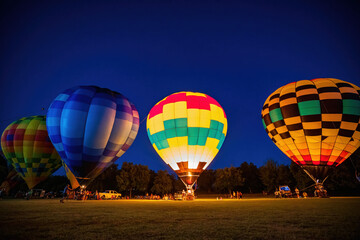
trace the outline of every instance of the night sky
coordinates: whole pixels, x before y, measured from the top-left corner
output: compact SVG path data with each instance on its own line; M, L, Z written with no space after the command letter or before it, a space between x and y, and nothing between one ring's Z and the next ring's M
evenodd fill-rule
M337 78L360 85L360 7L357 1L195 1L179 1L172 3L168 1L17 1L5 0L0 3L0 126L1 132L13 121L25 116L44 115L52 100L63 90L78 85L96 85L122 93L136 105L142 121L146 117L152 106L165 97L177 91L192 91L205 93L216 99L222 106L228 117L228 133L222 148L210 166L214 169L239 165L246 160L260 166L271 158L281 164L289 164L290 160L275 146L267 135L261 123L261 109L268 95L285 84L299 80L326 77ZM154 170L169 169L152 147L146 133L146 121L143 121L134 144L116 163L120 165L125 161L147 165Z

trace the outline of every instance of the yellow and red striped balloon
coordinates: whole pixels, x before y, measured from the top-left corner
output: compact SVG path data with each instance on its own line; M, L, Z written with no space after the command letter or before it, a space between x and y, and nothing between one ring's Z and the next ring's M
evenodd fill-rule
M179 92L170 95L159 102L152 108L147 117L147 132L151 143L160 156L178 175L183 182L187 185L193 185L203 170L209 165L216 155L224 142L227 131L227 120L225 112L218 102L206 94L191 92Z

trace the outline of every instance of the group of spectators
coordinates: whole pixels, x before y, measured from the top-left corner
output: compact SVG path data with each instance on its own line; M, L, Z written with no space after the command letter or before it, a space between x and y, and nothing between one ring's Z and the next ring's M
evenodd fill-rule
M317 182L315 186L314 197L326 197L324 198L328 197L327 195L327 191L324 187L322 183Z
M100 200L100 195L98 191L93 192L91 191L86 190L84 187L79 187L75 189L72 189L69 184L64 188L62 200L61 198L60 202L64 204L64 200L67 199L78 200L82 200L84 201L90 199L96 200Z
M156 200L174 200L174 196L171 194L164 194L162 198L160 195L152 194L149 195L147 192L145 196L141 195L137 195L133 198L137 199L141 199ZM128 199L128 196L124 197L127 199Z
M79 187L75 189L72 189L68 183L63 192L63 196L60 201L63 204L65 199L76 200L83 200L83 201L91 199L94 200L100 200L101 198L100 194L98 191L92 192L85 189L86 188ZM148 194L148 192L145 196L137 195L136 194L135 199L141 199L158 200L162 200L160 199L167 200L174 200L174 196L171 194L166 194L161 197L160 195L152 194ZM123 199L130 199L130 197L128 196L124 196L120 198Z
M146 193L145 196L140 195L136 195L135 198L136 199L140 199L157 200L174 200L174 196L171 194L164 194L162 198L160 195L154 194L151 193L151 194Z
M20 191L20 190L13 196L16 198L21 198L29 200L30 199L51 199L56 198L61 196L61 193L52 191L46 192L45 190L41 189L30 189L30 190L26 192L24 191Z
M300 191L296 186L295 191L295 197L298 198L307 198L308 196L307 192L303 191L305 192L302 192L302 196L301 197Z
M237 191L235 192L234 190L230 198L235 199L242 199L243 197L243 195L241 191Z

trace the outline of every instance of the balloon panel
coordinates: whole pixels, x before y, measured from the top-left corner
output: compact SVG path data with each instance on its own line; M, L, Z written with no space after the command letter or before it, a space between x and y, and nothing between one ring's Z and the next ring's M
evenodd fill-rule
M203 170L209 165L220 149L224 141L227 131L227 119L224 111L218 102L206 94L189 92L179 92L171 95L158 102L151 110L147 118L147 130L150 141L157 152L161 157L179 176L183 181L190 185L194 182Z
M120 157L129 147L135 138L138 130L139 122L139 115L134 105L130 103L128 99L119 93L94 86L79 86L65 91L56 98L49 107L47 115L47 126L50 138L61 157L73 174L77 177L93 179Z
M5 130L1 138L1 144L3 152L8 161L9 161L17 172L26 182L29 188L32 188L45 179L61 166L61 161L60 157L53 146L47 134L45 116L34 116L32 117L26 117L12 123Z
M360 126L359 122L360 114L360 101L359 97L360 91L359 87L347 82L338 79L320 78L321 79L305 80L291 83L278 89L267 98L262 110L262 119L264 127L269 136L276 145L290 158L299 165L305 166L338 166L360 146Z
M62 164L65 171L66 175L70 182L71 186L72 189L76 189L76 188L80 187L80 185L78 181L75 176L63 161Z

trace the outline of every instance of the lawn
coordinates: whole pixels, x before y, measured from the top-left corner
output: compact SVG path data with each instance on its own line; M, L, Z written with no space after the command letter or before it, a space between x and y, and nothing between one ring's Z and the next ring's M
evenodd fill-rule
M71 201L61 204L56 200L0 200L0 239L112 239L273 239L360 239L360 198L330 198L328 199L264 199L218 200L201 199L193 201L133 200Z

